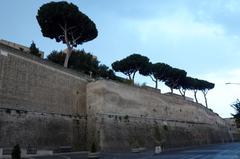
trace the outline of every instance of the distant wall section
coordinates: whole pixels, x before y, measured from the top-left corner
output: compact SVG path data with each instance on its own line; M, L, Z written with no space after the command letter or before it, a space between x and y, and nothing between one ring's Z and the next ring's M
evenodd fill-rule
M161 145L166 148L180 147L194 145L228 142L231 138L225 121L213 112L203 106L176 96L161 94L155 91L151 91L136 87L109 81L102 80L89 84L87 88L88 94L87 99L89 130L89 143L91 143L91 139L96 139L97 142L102 150L106 151L111 150L117 151L121 150L125 151L135 147L153 147L157 145Z

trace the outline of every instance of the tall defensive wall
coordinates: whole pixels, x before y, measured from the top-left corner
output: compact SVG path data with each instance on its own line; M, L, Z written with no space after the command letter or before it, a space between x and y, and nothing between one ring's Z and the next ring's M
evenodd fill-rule
M194 145L229 142L233 140L228 124L220 117L215 113L201 105L174 95L166 95L154 90L146 89L106 80L94 80L85 75L69 70L45 60L30 55L6 45L0 43L0 148L9 147L13 147L16 143L20 144L22 148L33 146L39 149L47 149L52 150L62 146L70 146L75 150L86 150L94 144L102 151L127 151L134 147L141 147L152 148L155 146L160 145L166 148L180 147Z

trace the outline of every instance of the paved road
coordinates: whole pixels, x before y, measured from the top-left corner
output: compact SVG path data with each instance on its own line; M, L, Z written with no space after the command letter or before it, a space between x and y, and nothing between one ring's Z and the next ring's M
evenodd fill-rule
M230 144L212 145L208 146L204 146L192 149L188 149L176 151L166 152L162 153L158 155L154 155L153 152L133 153L107 153L103 154L101 158L104 159L240 159L240 143L232 143ZM64 154L55 156L35 157L33 158L38 159L86 159L88 155L84 154L81 154L76 153L72 154Z
M194 149L185 150L173 152L164 153L158 156L153 156L145 159L148 159L190 159L240 159L240 143L231 143L233 144L228 144L214 145L196 148Z

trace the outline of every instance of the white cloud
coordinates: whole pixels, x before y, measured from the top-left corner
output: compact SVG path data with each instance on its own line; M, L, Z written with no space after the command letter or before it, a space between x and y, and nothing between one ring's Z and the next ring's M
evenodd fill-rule
M196 17L195 17L190 13L186 11L180 11L172 14L168 16L149 19L141 20L134 20L132 19L128 20L128 23L133 30L137 31L137 33L140 37L140 39L144 42L148 41L154 38L159 38L166 37L171 39L172 40L177 39L181 40L183 38L197 38L201 37L210 38L214 38L217 36L223 36L224 34L224 30L220 25L208 23L204 23L196 20Z

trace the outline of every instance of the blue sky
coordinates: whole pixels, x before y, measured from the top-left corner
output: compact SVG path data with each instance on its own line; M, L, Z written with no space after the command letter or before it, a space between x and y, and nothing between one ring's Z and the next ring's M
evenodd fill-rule
M78 49L83 49L97 56L100 61L109 66L115 61L125 57L133 53L138 53L149 57L152 62L164 62L172 66L186 70L189 76L207 80L216 84L215 88L209 92L208 97L209 103L209 107L223 117L230 117L234 111L229 105L239 97L240 85L225 85L225 82L240 82L240 67L239 63L240 55L240 0L234 0L167 0L148 0L123 0L119 1L105 0L70 0L75 4L96 23L99 34L97 38L78 47ZM33 40L40 49L44 51L46 55L53 50L60 50L65 48L65 44L57 43L53 40L43 37L35 17L38 9L41 5L50 1L42 0L26 0L22 1L14 0L1 0L0 11L0 17L1 21L0 30L0 39L4 39L29 46ZM137 75L137 82L141 83L145 82L149 85L154 85L149 78L145 78L139 75ZM169 91L164 85L159 86L164 92ZM198 96L201 102L203 102L202 94L199 91ZM188 92L188 96L192 96L193 92Z

